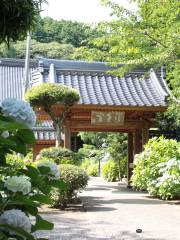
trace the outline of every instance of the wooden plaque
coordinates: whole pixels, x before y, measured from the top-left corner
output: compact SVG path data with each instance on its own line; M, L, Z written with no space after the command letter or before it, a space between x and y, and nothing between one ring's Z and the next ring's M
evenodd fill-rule
M125 116L124 112L116 112L118 111L108 112L92 111L91 114L91 124L94 125L103 125L101 124L108 125L123 125L124 123L124 114Z

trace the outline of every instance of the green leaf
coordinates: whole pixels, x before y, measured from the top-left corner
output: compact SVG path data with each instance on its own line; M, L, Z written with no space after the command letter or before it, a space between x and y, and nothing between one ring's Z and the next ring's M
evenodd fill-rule
M27 125L26 127L24 124L13 121L15 120L10 120L10 118L5 118L3 121L1 116L0 123L0 129L5 130L10 130L23 129L27 129Z
M51 171L52 170L48 167L42 166L38 166L38 168L40 172L42 175L46 175L50 173Z
M0 232L0 240L4 240L8 239L6 235L4 233Z
M43 182L45 183L40 186L39 185L39 189L40 189L42 193L47 194L49 194L51 192L52 186L47 184L48 183Z
M8 138L3 138L0 134L0 141L1 145L6 145L11 147L15 147L16 145L16 143L10 139Z
M41 180L42 180L40 176L40 172L34 167L29 165L30 166L25 166L28 168L26 169L21 169L20 172L23 172L26 176L30 177L33 182L37 182Z
M32 227L32 231L34 232L38 230L52 230L54 228L54 224L42 218L41 216L37 215L36 218L36 224Z
M32 130L28 129L22 129L18 130L16 137L17 135L21 140L22 141L27 144L31 144L35 143L36 140L34 134Z
M23 229L16 227L6 224L0 224L0 228L1 227L5 229L7 229L16 233L16 235L23 237L25 237L25 239L31 240L35 240L35 238L30 234L23 230Z
M20 153L24 155L27 153L27 147L25 143L19 138L15 135L8 138L12 141L14 141L15 145L16 146L11 146L11 149L15 151L16 152Z
M58 188L61 190L66 190L67 188L65 182L62 180L49 180L49 184L53 187Z
M35 195L30 197L31 200L41 202L39 203L50 204L52 203L52 201L48 196L41 194L37 194Z
M11 204L17 205L15 204L29 206L38 207L39 205L39 204L30 199L29 196L25 196L20 194L16 194L15 196L11 197L9 203L8 201L8 206L9 204L13 205Z
M30 205L26 206L25 207L25 211L32 215L33 216L37 216L38 212L38 208L33 206L28 206Z

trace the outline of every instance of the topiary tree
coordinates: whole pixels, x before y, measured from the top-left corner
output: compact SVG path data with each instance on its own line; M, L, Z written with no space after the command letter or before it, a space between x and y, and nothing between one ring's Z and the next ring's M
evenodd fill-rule
M41 107L51 118L53 122L55 130L56 130L56 147L60 147L61 139L62 125L71 106L73 106L79 100L79 96L78 92L74 89L61 84L47 83L43 83L43 84L33 87L27 91L25 95L25 99L30 102L30 104L34 107ZM59 115L56 115L52 107L52 106L56 104L59 104L63 106L63 110L61 111Z

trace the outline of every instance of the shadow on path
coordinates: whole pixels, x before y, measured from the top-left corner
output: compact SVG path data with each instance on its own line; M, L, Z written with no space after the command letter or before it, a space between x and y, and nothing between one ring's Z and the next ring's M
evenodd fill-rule
M165 240L161 238L151 238L141 237L141 234L134 233L129 231L120 231L115 237L114 235L105 237L96 236L96 234L90 228L89 223L85 221L79 220L75 221L74 219L68 218L64 218L62 217L58 219L57 217L55 218L47 214L43 216L49 220L49 221L54 222L55 226L56 226L53 232L43 231L42 230L40 235L42 237L46 237L50 240L143 240ZM101 222L98 222L99 226L101 225ZM38 232L36 236L39 236Z

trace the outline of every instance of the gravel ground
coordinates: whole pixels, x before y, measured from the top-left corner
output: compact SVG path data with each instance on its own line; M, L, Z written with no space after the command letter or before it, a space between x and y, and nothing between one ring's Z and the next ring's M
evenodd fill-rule
M91 178L87 187L86 190L81 193L81 198L84 205L84 208L78 206L72 210L62 211L57 210L53 211L46 211L42 214L44 218L54 222L55 226L54 230L50 232L46 231L40 233L40 237L47 237L51 240L110 240L108 239L117 240L180 240L180 204L177 202L171 202L171 203L151 198L144 192L139 193L132 190L128 190L125 185L116 183L108 183L100 178ZM136 229L142 229L142 233L136 233Z

